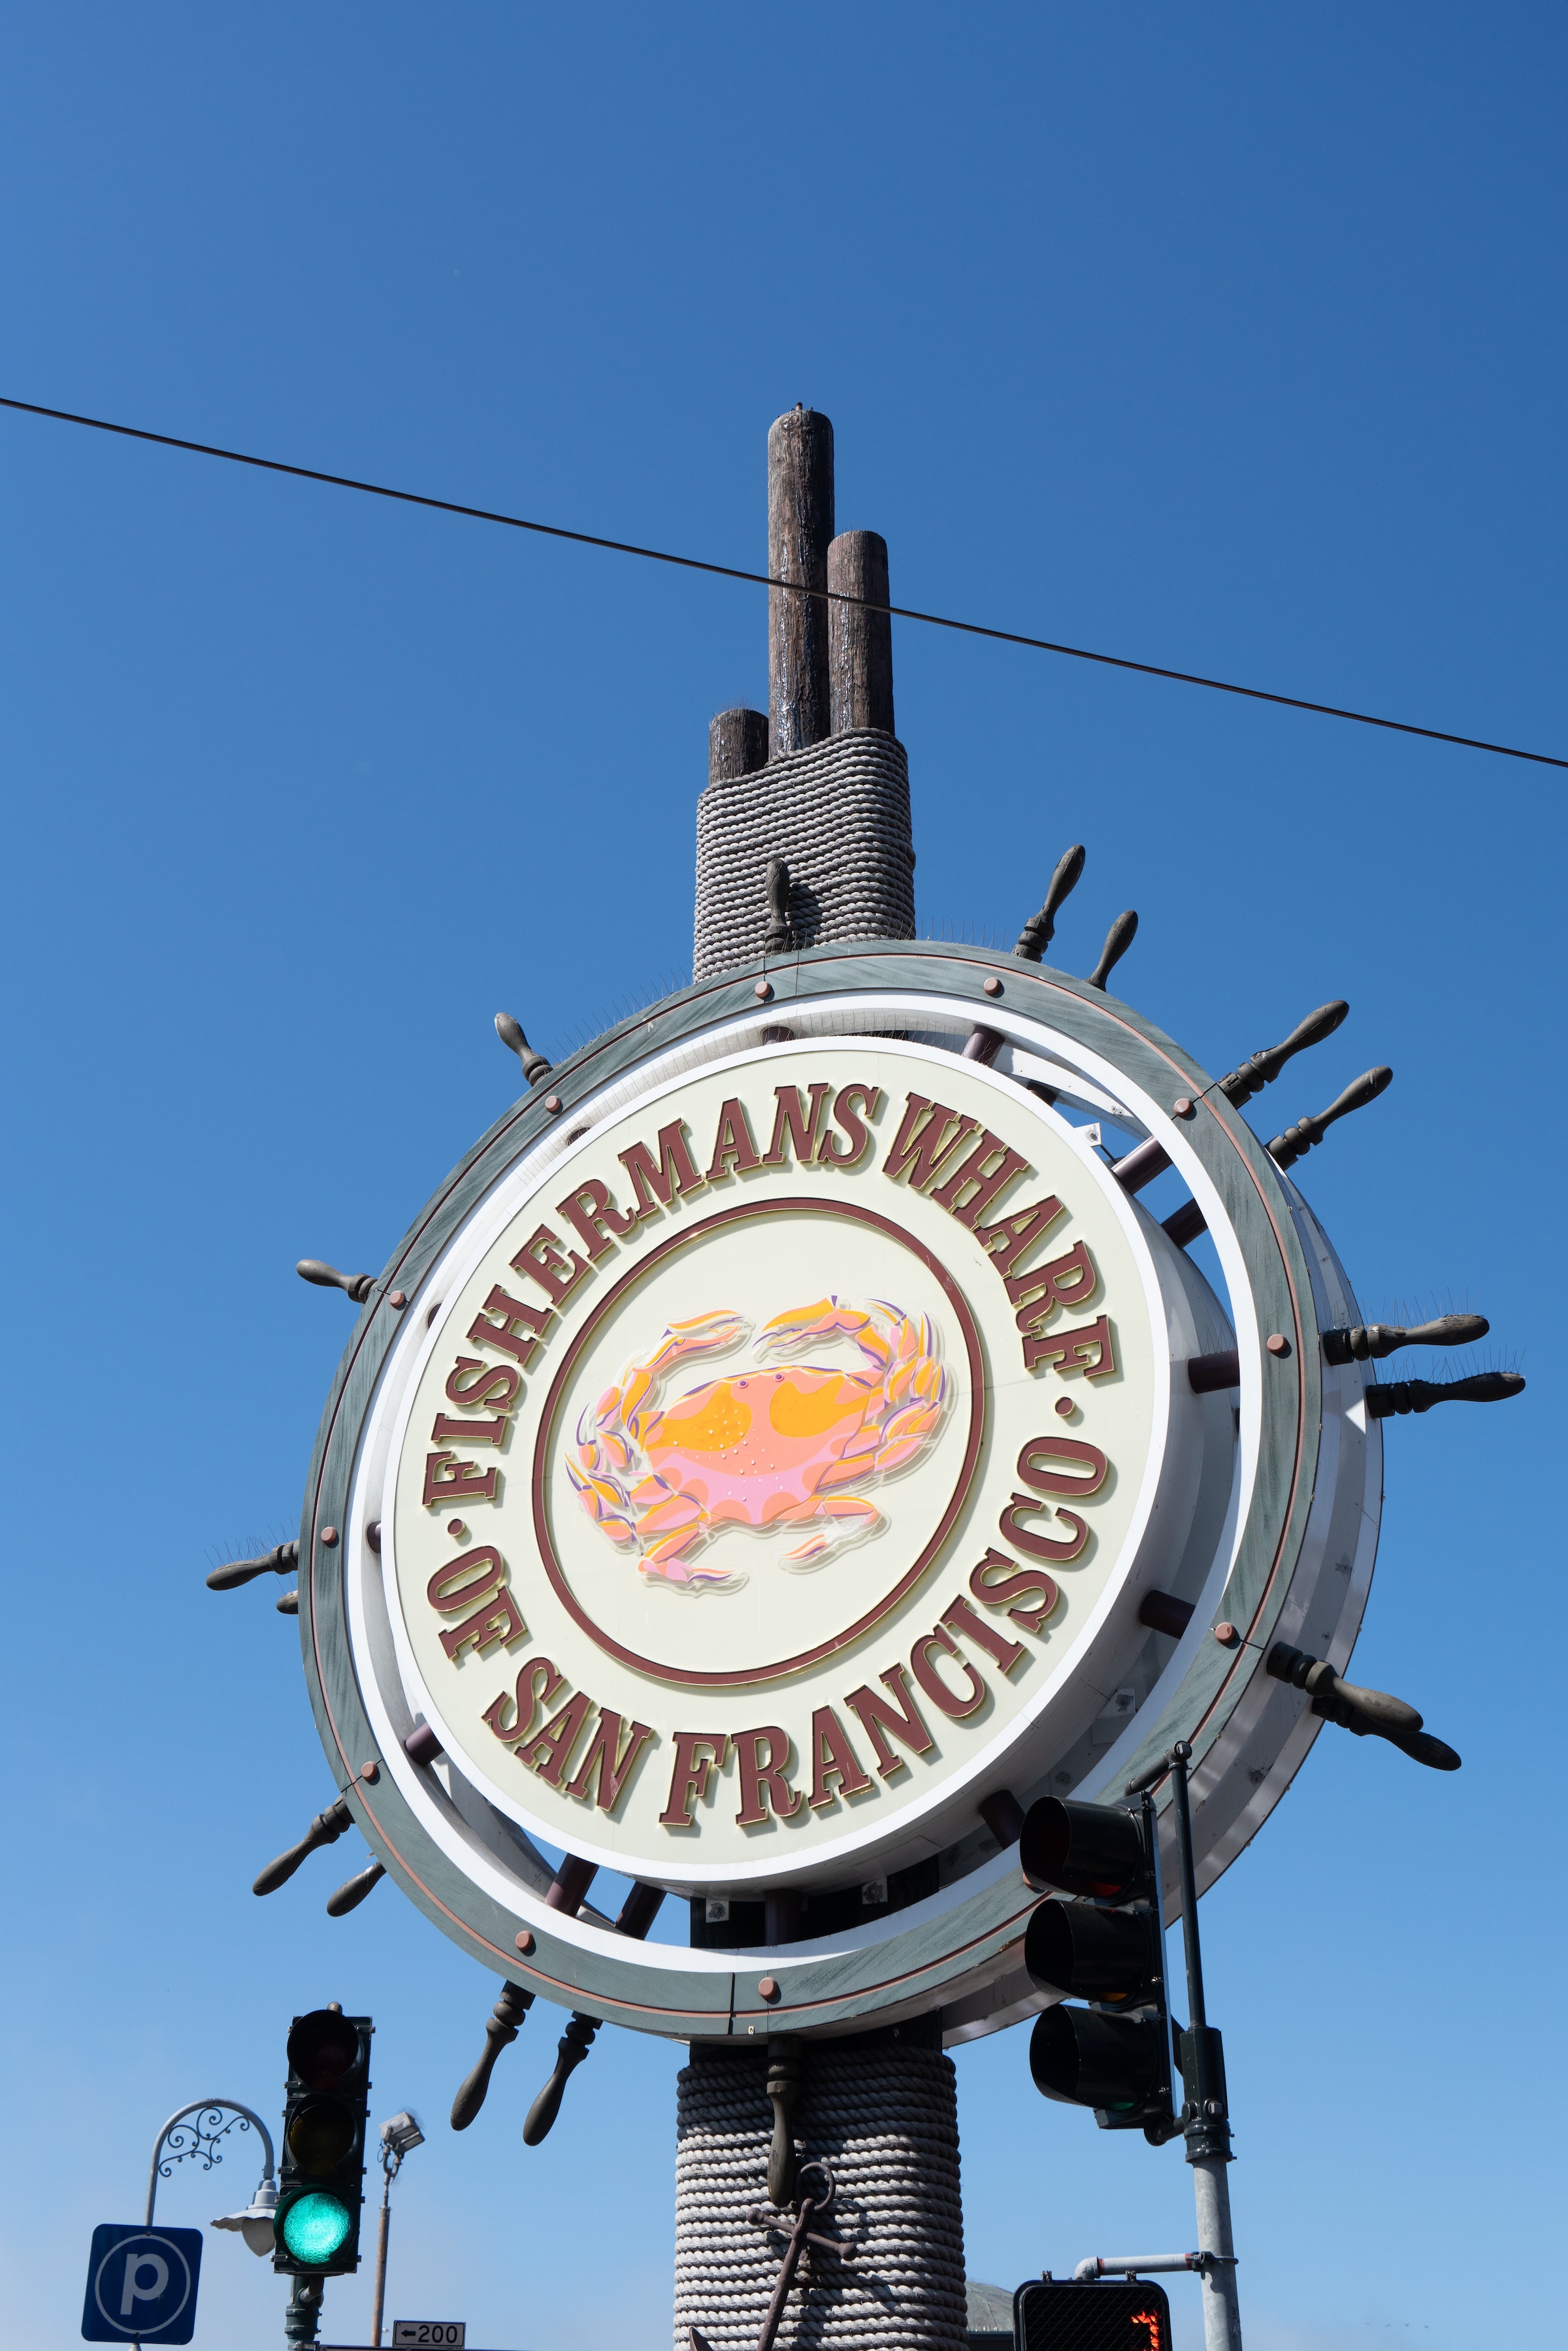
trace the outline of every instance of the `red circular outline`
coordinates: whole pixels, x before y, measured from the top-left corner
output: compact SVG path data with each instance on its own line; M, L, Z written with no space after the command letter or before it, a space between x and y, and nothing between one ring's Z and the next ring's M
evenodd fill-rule
M970 1489L983 1438L987 1386L979 1332L970 1307L952 1274L925 1245L888 1217L853 1203L814 1196L797 1196L784 1200L743 1202L674 1232L633 1266L599 1300L598 1310L579 1328L562 1358L546 1400L534 1448L532 1491L535 1532L539 1554L556 1595L576 1624L600 1649L648 1677L673 1687L735 1689L781 1680L842 1650L886 1617L920 1580L947 1537ZM956 1312L969 1364L972 1400L967 1444L955 1489L936 1529L917 1559L877 1605L833 1638L790 1658L768 1666L727 1672L674 1671L611 1639L579 1604L556 1557L547 1520L544 1492L545 1463L564 1388L595 1328L624 1291L666 1258L704 1234L756 1217L803 1212L843 1217L873 1227L911 1250L936 1278Z

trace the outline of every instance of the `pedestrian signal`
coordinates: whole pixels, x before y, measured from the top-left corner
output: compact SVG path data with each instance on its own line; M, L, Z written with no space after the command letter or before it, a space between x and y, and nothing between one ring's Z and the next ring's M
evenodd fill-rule
M1086 2283L1045 2280L1028 2283L1018 2290L1014 2304L1014 2340L1017 2351L1173 2351L1168 2300L1161 2287L1134 2281Z

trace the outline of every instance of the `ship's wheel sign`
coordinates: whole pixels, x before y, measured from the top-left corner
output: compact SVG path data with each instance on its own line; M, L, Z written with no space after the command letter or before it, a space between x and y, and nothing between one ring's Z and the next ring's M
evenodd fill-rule
M380 1278L349 1284L365 1307L323 1416L301 1533L299 1607L308 1682L343 1801L323 1834L355 1818L382 1865L432 1918L494 1969L586 2013L674 2034L843 2030L940 2007L951 2039L1038 2006L1020 1959L1030 1896L1007 1850L1006 1822L1041 1793L1113 1795L1176 1736L1192 1740L1201 1882L1240 1850L1283 1791L1319 1726L1301 1690L1263 1672L1269 1645L1311 1629L1314 1654L1348 1658L1376 1550L1382 1456L1361 1360L1325 1353L1322 1333L1363 1318L1303 1198L1211 1078L1127 1006L1046 967L967 949L886 944L809 953L770 972L765 1017L750 973L702 982L540 1076L427 1204ZM595 1868L637 1880L636 1927L616 1934L581 1898ZM692 1941L643 1940L655 1888L695 1899ZM1139 1194L1145 1173L1169 1164L1192 1196L1168 1230ZM794 1904L782 1937L762 1938L764 1896Z
M494 1803L544 1840L647 1873L733 1885L838 1868L844 1852L901 1855L949 1834L1002 1750L1061 1751L1100 1710L1149 1568L1184 1533L1192 1482L1173 1443L1167 1307L1155 1251L1078 1129L987 1071L897 1041L850 1037L753 1050L651 1086L476 1211L386 1382L396 1408L379 1517L394 1633L421 1708Z

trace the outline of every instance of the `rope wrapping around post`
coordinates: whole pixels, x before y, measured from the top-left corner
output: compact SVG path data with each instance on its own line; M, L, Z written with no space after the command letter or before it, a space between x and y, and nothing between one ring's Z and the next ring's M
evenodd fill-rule
M802 2264L776 2337L781 2351L966 2351L967 2320L955 2073L932 2031L915 2026L864 2041L809 2044L794 2128L799 2155L827 2161L838 2187L831 2224L853 2264L820 2252ZM768 2204L767 2184L773 2121L766 2043L696 2044L678 2078L674 2345L686 2351L693 2325L716 2351L754 2351L779 2270L779 2248L747 2213Z

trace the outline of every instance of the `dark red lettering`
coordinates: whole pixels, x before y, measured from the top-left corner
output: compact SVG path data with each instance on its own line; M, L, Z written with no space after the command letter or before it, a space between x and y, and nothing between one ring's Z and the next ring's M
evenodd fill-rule
M1102 1315L1092 1324L1046 1334L1026 1335L1023 1349L1025 1369L1033 1370L1042 1362L1054 1364L1061 1377L1081 1373L1089 1380L1112 1376L1118 1371L1112 1332L1107 1317Z
M590 1262L575 1252L565 1253L559 1236L542 1224L510 1262L514 1270L538 1283L555 1305L560 1305L580 1281L591 1273Z
M884 1780L907 1768L907 1758L894 1754L886 1734L891 1733L917 1756L928 1753L936 1744L909 1691L904 1667L899 1663L879 1676L898 1704L896 1708L866 1684L847 1696L844 1704L856 1714L872 1745L879 1771Z
M502 1415L491 1420L460 1420L438 1414L432 1430L432 1442L448 1441L469 1442L499 1446L504 1442L509 1424L507 1416Z
M1071 1562L1082 1554L1090 1537L1086 1522L1071 1510L1055 1510L1042 1501L1015 1491L1009 1507L1000 1514L999 1531L1030 1556L1061 1564ZM1059 1541L1020 1523L1021 1517L1030 1515L1054 1516L1075 1531Z
M727 1098L721 1106L713 1155L706 1176L710 1184L732 1173L750 1172L761 1165L744 1103L738 1098Z
M471 1645L478 1656L496 1645L507 1646L527 1636L527 1628L510 1592L502 1587L487 1597L474 1614L459 1625L442 1631L438 1638L448 1657L457 1663L464 1649Z
M466 1551L434 1572L427 1584L427 1599L437 1611L449 1614L476 1604L480 1595L505 1581L506 1571L499 1552L489 1545Z
M883 1172L894 1181L909 1173L911 1189L922 1190L934 1181L942 1162L978 1131L978 1121L962 1117L946 1106L913 1092L906 1097L906 1109L896 1136L883 1162Z
M842 1130L848 1148L837 1143L830 1127L823 1130L816 1155L818 1163L832 1165L846 1170L855 1165L864 1157L872 1140L866 1121L874 1120L882 1096L878 1088L854 1082L841 1088L834 1097L830 1116Z
M594 1703L586 1693L579 1692L545 1725L538 1735L516 1749L517 1759L548 1783L559 1789L570 1761L571 1750Z
M1027 1160L987 1129L967 1156L930 1196L964 1225L975 1229L981 1215L991 1207L1003 1189L1029 1168Z
M1009 1301L1018 1308L1017 1325L1021 1332L1040 1329L1058 1306L1076 1307L1087 1302L1098 1284L1097 1270L1085 1242L1080 1241L1062 1256L1024 1274L1007 1279L1006 1285Z
M979 1616L963 1595L958 1593L943 1612L942 1621L956 1632L982 1648L1007 1672L1029 1654L1021 1644L1009 1640Z
M618 1155L632 1182L635 1205L634 1216L638 1220L653 1215L656 1204L669 1208L675 1196L701 1187L704 1181L691 1158L684 1122L677 1120L658 1131L659 1163L655 1168L650 1148L640 1141Z
M442 1507L457 1499L495 1500L498 1468L495 1464L481 1472L472 1461L460 1461L455 1451L445 1449L427 1454L422 1500L428 1507Z
M597 1763L598 1774L594 1801L597 1807L612 1816L643 1750L653 1735L651 1726L637 1720L625 1729L622 1716L613 1710L602 1710L578 1771L564 1792L569 1795L580 1798L588 1793L591 1777Z
M825 1100L834 1091L830 1083L811 1083L809 1114L803 1106L799 1088L782 1085L775 1089L777 1108L769 1146L762 1164L774 1166L785 1165L789 1155L786 1144L786 1134L792 1140L796 1162L802 1166L810 1165L817 1150L818 1130Z
M1017 1261L1065 1212L1060 1199L1053 1194L995 1223L977 1228L976 1238L990 1256L998 1272L1006 1277Z
M988 1693L987 1684L970 1661L963 1657L950 1634L940 1626L915 1644L911 1656L911 1667L919 1684L935 1705L951 1719L963 1719L977 1711L984 1703ZM957 1659L970 1684L967 1692L955 1692L942 1680L932 1652L939 1648Z
M1020 1569L1015 1560L990 1547L983 1559L973 1570L969 1581L970 1592L987 1607L1005 1611L1009 1619L1038 1635L1059 1604L1060 1591L1052 1577L1038 1569Z
M660 1816L661 1825L689 1828L693 1825L692 1804L706 1798L715 1771L722 1769L730 1746L727 1735L677 1731L674 1735L674 1760L666 1807Z
M549 1658L541 1656L524 1662L517 1676L515 1696L502 1691L481 1716L497 1738L508 1744L524 1739L530 1732L541 1705L550 1706L567 1686L566 1679ZM512 1720L509 1726L503 1719L506 1708L512 1708Z
M832 1802L837 1792L846 1797L866 1792L875 1785L864 1771L841 1719L831 1705L816 1708L811 1719L810 1744L813 1776L808 1808L821 1809Z
M508 1366L486 1364L481 1359L460 1356L445 1384L445 1395L451 1401L471 1410L487 1409L503 1414L510 1409L522 1385L519 1373Z
M791 1818L803 1802L802 1792L791 1787L785 1772L792 1747L787 1733L779 1726L767 1726L733 1736L742 1802L735 1819L739 1826L761 1825L771 1813L779 1820Z
M558 1212L572 1225L586 1246L591 1261L597 1262L611 1251L614 1240L632 1229L638 1218L617 1209L606 1184L594 1177L565 1200L557 1203Z
M1090 1443L1052 1433L1030 1439L1019 1453L1016 1473L1023 1483L1035 1492L1088 1497L1101 1490L1110 1469L1106 1455ZM1042 1459L1082 1463L1083 1472L1049 1469L1040 1466Z
M549 1310L538 1310L516 1299L498 1286L492 1288L485 1302L485 1309L465 1333L471 1343L491 1346L512 1356L520 1365L528 1366L538 1351L538 1338L544 1334L550 1319ZM538 1335L531 1339L521 1339L512 1326L517 1322L525 1325ZM500 1318L495 1323L486 1319L490 1314Z

